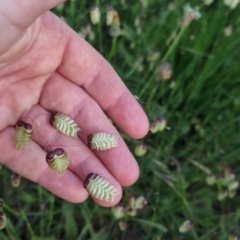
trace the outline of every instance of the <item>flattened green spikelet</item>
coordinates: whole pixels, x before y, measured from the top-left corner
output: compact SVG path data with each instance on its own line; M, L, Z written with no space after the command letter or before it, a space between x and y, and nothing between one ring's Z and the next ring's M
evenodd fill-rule
M47 153L46 157L46 161L50 168L55 171L61 174L68 168L69 163L66 152L62 149L60 148L58 148L53 151Z
M66 135L70 136L75 137L77 138L77 134L80 129L74 121L74 120L69 117L68 116L61 113L55 113L57 114L53 114L50 121L51 121L52 126Z
M22 121L19 121L15 126L15 133L16 131L15 140L15 148L18 149L27 148L31 139L32 133L33 132L32 127L31 125Z
M101 200L109 201L114 202L115 195L116 197L117 195L117 191L108 181L104 179L100 176L99 175L94 173L89 173L84 182L84 186L91 195Z
M113 148L118 146L118 137L114 135L108 133L102 132L97 132L99 133L94 133L89 135L87 139L88 141L88 146L93 150L105 150Z

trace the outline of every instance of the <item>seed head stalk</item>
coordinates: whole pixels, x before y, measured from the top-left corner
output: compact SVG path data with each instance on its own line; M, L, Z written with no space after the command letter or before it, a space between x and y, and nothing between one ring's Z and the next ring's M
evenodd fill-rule
M115 52L117 43L117 37L113 37L112 42L111 49L109 54L107 58L108 60L109 61L110 61Z
M173 51L178 43L186 28L186 26L181 26L181 27L177 35L172 42L166 53L164 55L162 59L162 62L165 62L169 56Z
M27 227L28 230L32 240L33 239L35 238L35 235L31 226L30 222L29 222L27 217L24 211L22 209L21 213L21 217L25 220Z
M103 46L102 42L103 44L102 39L102 27L101 22L100 20L98 24L98 28L99 42L99 51L102 55L103 53ZM100 8L100 0L96 0L96 6L99 6Z
M160 177L163 181L164 180L167 185L173 189L176 194L181 200L186 209L187 212L191 219L196 219L189 203L184 193L185 192L183 192L179 189L173 185L171 184L167 181L165 181L156 171L156 175ZM194 227L193 229L192 227L191 231L195 240L199 240L200 239Z
M88 207L87 204L84 203L81 208L81 210L83 217L85 220L85 226L87 226L90 234L92 238L93 239L97 239L96 234L92 225L91 218L91 216L89 215L91 215Z
M18 218L22 215L21 214L13 209L4 202L4 208L5 210L13 215Z
M166 53L164 55L161 61L162 62L166 62L166 61L173 51L181 38L186 28L185 26L181 26L181 27L177 35L172 42ZM148 97L146 106L148 106L154 97L157 91L157 90L159 87L162 81L158 81L154 88L152 90ZM165 88L161 88L163 92L163 90ZM163 97L163 94L162 95Z

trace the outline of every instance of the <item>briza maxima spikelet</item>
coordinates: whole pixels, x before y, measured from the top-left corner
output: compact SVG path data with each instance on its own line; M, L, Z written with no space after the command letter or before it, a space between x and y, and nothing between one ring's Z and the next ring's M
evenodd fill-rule
M100 23L101 16L100 9L98 6L95 6L91 8L90 11L90 19L92 23L92 24L96 25L96 24Z
M115 195L116 197L117 195L117 190L106 180L102 178L102 177L95 173L89 173L84 182L84 186L91 195L101 200L109 201L114 202Z
M118 137L114 135L103 132L97 132L99 133L94 133L89 135L87 139L88 143L88 146L93 150L105 150L113 148L118 146Z
M21 175L15 172L13 172L11 178L11 185L16 188L20 186L21 180Z
M114 16L114 9L111 5L110 7L108 7L106 18L106 22L107 26L110 26L112 24Z
M72 119L68 116L62 113L56 113L51 116L51 120L50 121L53 127L55 128L66 135L70 136L75 137L77 138L77 134L80 129L76 123L75 123L73 119Z
M31 125L22 121L19 121L15 126L15 133L16 131L15 140L15 148L18 149L27 148L31 139L33 130Z
M46 157L46 161L50 168L55 171L61 174L68 168L69 163L66 152L62 149L60 148L58 148L53 151L47 153Z

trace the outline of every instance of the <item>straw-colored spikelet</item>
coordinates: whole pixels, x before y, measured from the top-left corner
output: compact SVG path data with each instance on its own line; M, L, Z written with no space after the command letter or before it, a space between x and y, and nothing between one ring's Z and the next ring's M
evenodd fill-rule
M77 134L80 129L74 121L74 120L67 116L62 113L55 113L57 114L53 114L50 121L51 121L52 126L58 130L66 135L70 136L75 137L77 138Z
M15 140L15 148L18 149L27 148L31 139L33 130L31 125L22 121L19 121L15 126L15 133L16 131Z
M84 186L89 193L93 196L101 200L109 201L114 202L115 195L116 197L117 195L117 191L108 181L104 179L100 176L99 175L94 173L89 173L84 182Z
M100 12L100 8L97 6L95 6L91 8L90 11L90 19L92 23L93 24L95 25L99 23L100 21L101 16Z
M53 151L47 153L46 157L46 161L50 168L55 171L61 174L68 168L69 163L66 152L62 149L60 148L58 148Z
M106 23L108 27L109 26L112 24L114 16L114 8L110 6L107 11L106 19Z
M97 132L99 133L94 133L89 135L87 139L88 142L88 146L93 150L105 150L113 148L118 146L118 137L117 137L114 135L102 132Z
M21 180L21 175L15 172L13 172L11 178L11 185L16 188L20 186Z

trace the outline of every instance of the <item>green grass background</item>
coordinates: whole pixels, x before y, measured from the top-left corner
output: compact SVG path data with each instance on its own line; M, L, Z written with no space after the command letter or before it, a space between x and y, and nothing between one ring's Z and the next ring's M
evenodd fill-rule
M216 1L210 6L205 6L199 1L191 1L192 6L199 6L202 17L184 29L180 27L179 22L183 15L183 7L186 1L181 0L169 1L165 0L133 1L98 1L76 0L65 3L63 7L52 10L60 16L77 32L89 25L94 36L87 36L87 40L108 59L133 94L137 96L151 122L158 118L166 118L169 129L155 134L149 133L144 139L136 141L122 134L132 152L138 142L148 145L148 153L143 157L137 158L141 171L140 178L134 186L127 188L133 190L139 195L147 194L149 204L134 217L125 217L128 226L125 232L119 230L118 221L114 219L111 209L99 207L90 199L82 204L74 204L66 202L54 196L43 188L24 179L18 189L12 188L10 182L10 171L5 168L0 171L1 197L5 202L5 212L8 219L6 228L0 232L0 240L32 239L36 240L70 240L91 239L96 240L111 239L115 240L122 239L170 240L179 239L192 240L216 239L225 240L233 232L240 232L240 215L239 192L233 199L227 198L223 201L216 200L221 186L208 186L205 182L206 173L192 163L192 159L209 168L213 173L220 174L222 164L229 165L239 180L240 170L240 130L240 5L234 11L225 6L222 1ZM111 5L119 14L124 35L115 38L111 37L105 22L106 8ZM164 60L172 64L173 74L169 81L159 81L155 68ZM101 7L102 21L96 26L91 24L88 11L95 4ZM187 219L194 220L194 229L181 235L177 229ZM147 58L155 52L160 52L160 57L151 64ZM227 37L223 33L224 28L231 25L234 33ZM135 25L136 18L140 19L140 26ZM170 88L171 81L175 81L175 88ZM173 4L175 8L169 8L169 3ZM170 40L172 33L177 34Z

